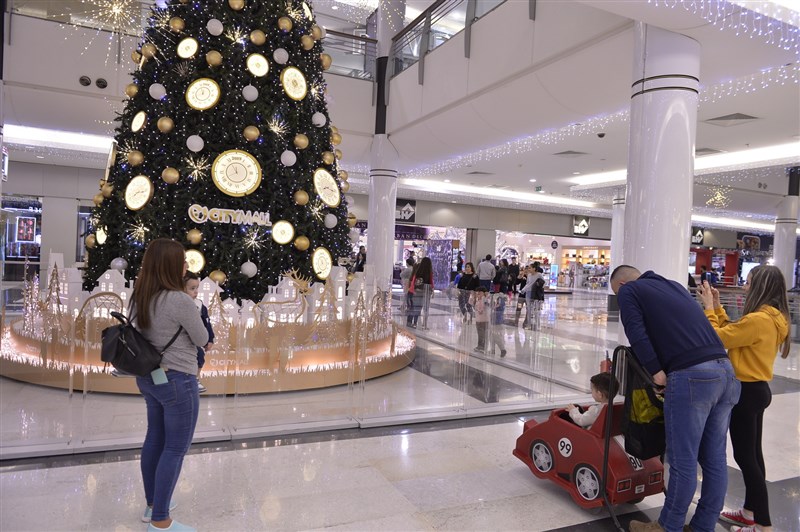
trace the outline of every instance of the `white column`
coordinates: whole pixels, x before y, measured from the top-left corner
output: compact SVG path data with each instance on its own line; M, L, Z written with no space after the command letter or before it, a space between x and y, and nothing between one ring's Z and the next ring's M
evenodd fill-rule
M628 176L625 213L623 255L625 262L643 271L652 270L665 277L686 284L693 191L693 171L699 80L700 44L691 38L636 21L635 30L634 82L631 101Z
M367 246L367 264L372 266L375 276L377 288L387 291L391 289L395 224L395 213L397 193L397 172L396 168L397 152L384 133L373 137L371 156Z
M774 265L780 269L786 281L787 289L794 288L794 261L796 252L798 212L800 204L800 198L795 195L787 195L778 206L778 211L775 223L774 246Z
M612 201L612 216L611 239L611 253L610 272L613 272L614 268L625 263L624 256L624 240L625 218L625 188L617 190Z

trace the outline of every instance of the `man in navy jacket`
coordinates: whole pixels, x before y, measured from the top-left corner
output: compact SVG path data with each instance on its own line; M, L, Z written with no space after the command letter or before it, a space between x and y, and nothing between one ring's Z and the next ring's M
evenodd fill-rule
M651 271L643 273L631 266L624 265L616 268L610 277L611 288L618 297L621 321L635 356L651 374L656 385L664 387L664 408L667 456L671 468L666 498L658 522L647 523L631 521L630 531L682 531L689 506L696 489L698 461L704 471L700 501L689 525L694 532L713 531L723 505L727 486L726 437L732 407L738 402L740 387L723 345L698 304L681 284L664 278Z

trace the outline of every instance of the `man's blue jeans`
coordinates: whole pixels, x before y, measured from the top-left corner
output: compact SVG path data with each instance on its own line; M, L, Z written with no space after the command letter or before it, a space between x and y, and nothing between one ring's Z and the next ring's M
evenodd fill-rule
M166 372L168 383L155 385L151 377L137 377L137 385L146 402L148 427L141 455L141 469L147 505L153 507L152 520L157 522L169 518L169 504L182 467L183 459L190 446L198 418L199 408L199 394L196 376L172 370Z
M701 466L703 474L700 500L690 524L693 532L713 531L723 506L727 485L726 443L731 411L739 399L740 387L728 358L721 358L669 373L667 379L664 410L666 435L666 451L670 467L668 492L658 521L667 532L682 531L688 509L696 490L697 478L697 463Z

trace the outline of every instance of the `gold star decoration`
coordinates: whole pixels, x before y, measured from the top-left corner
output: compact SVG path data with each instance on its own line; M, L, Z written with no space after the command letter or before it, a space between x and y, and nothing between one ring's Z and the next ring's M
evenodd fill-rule
M189 171L188 176L196 181L202 180L207 176L207 172L210 168L210 157L206 156L198 156L200 157L189 156L184 161Z
M145 226L143 222L137 222L139 223L129 225L128 232L129 237L143 243L145 242L146 236L150 230Z

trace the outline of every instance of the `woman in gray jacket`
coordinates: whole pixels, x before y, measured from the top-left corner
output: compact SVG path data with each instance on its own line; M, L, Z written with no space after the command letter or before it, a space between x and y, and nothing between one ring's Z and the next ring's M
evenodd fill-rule
M191 443L199 412L197 347L208 343L208 333L193 301L183 290L183 277L186 271L185 251L181 243L168 239L157 239L148 244L132 295L131 316L137 328L156 349L161 350L175 337L164 353L161 366L146 377L137 377L137 386L146 400L148 427L141 454L141 469L147 505L141 520L150 523L147 531L156 531L168 528L172 531L192 531L196 529L170 519L171 498L181 470L183 459Z

